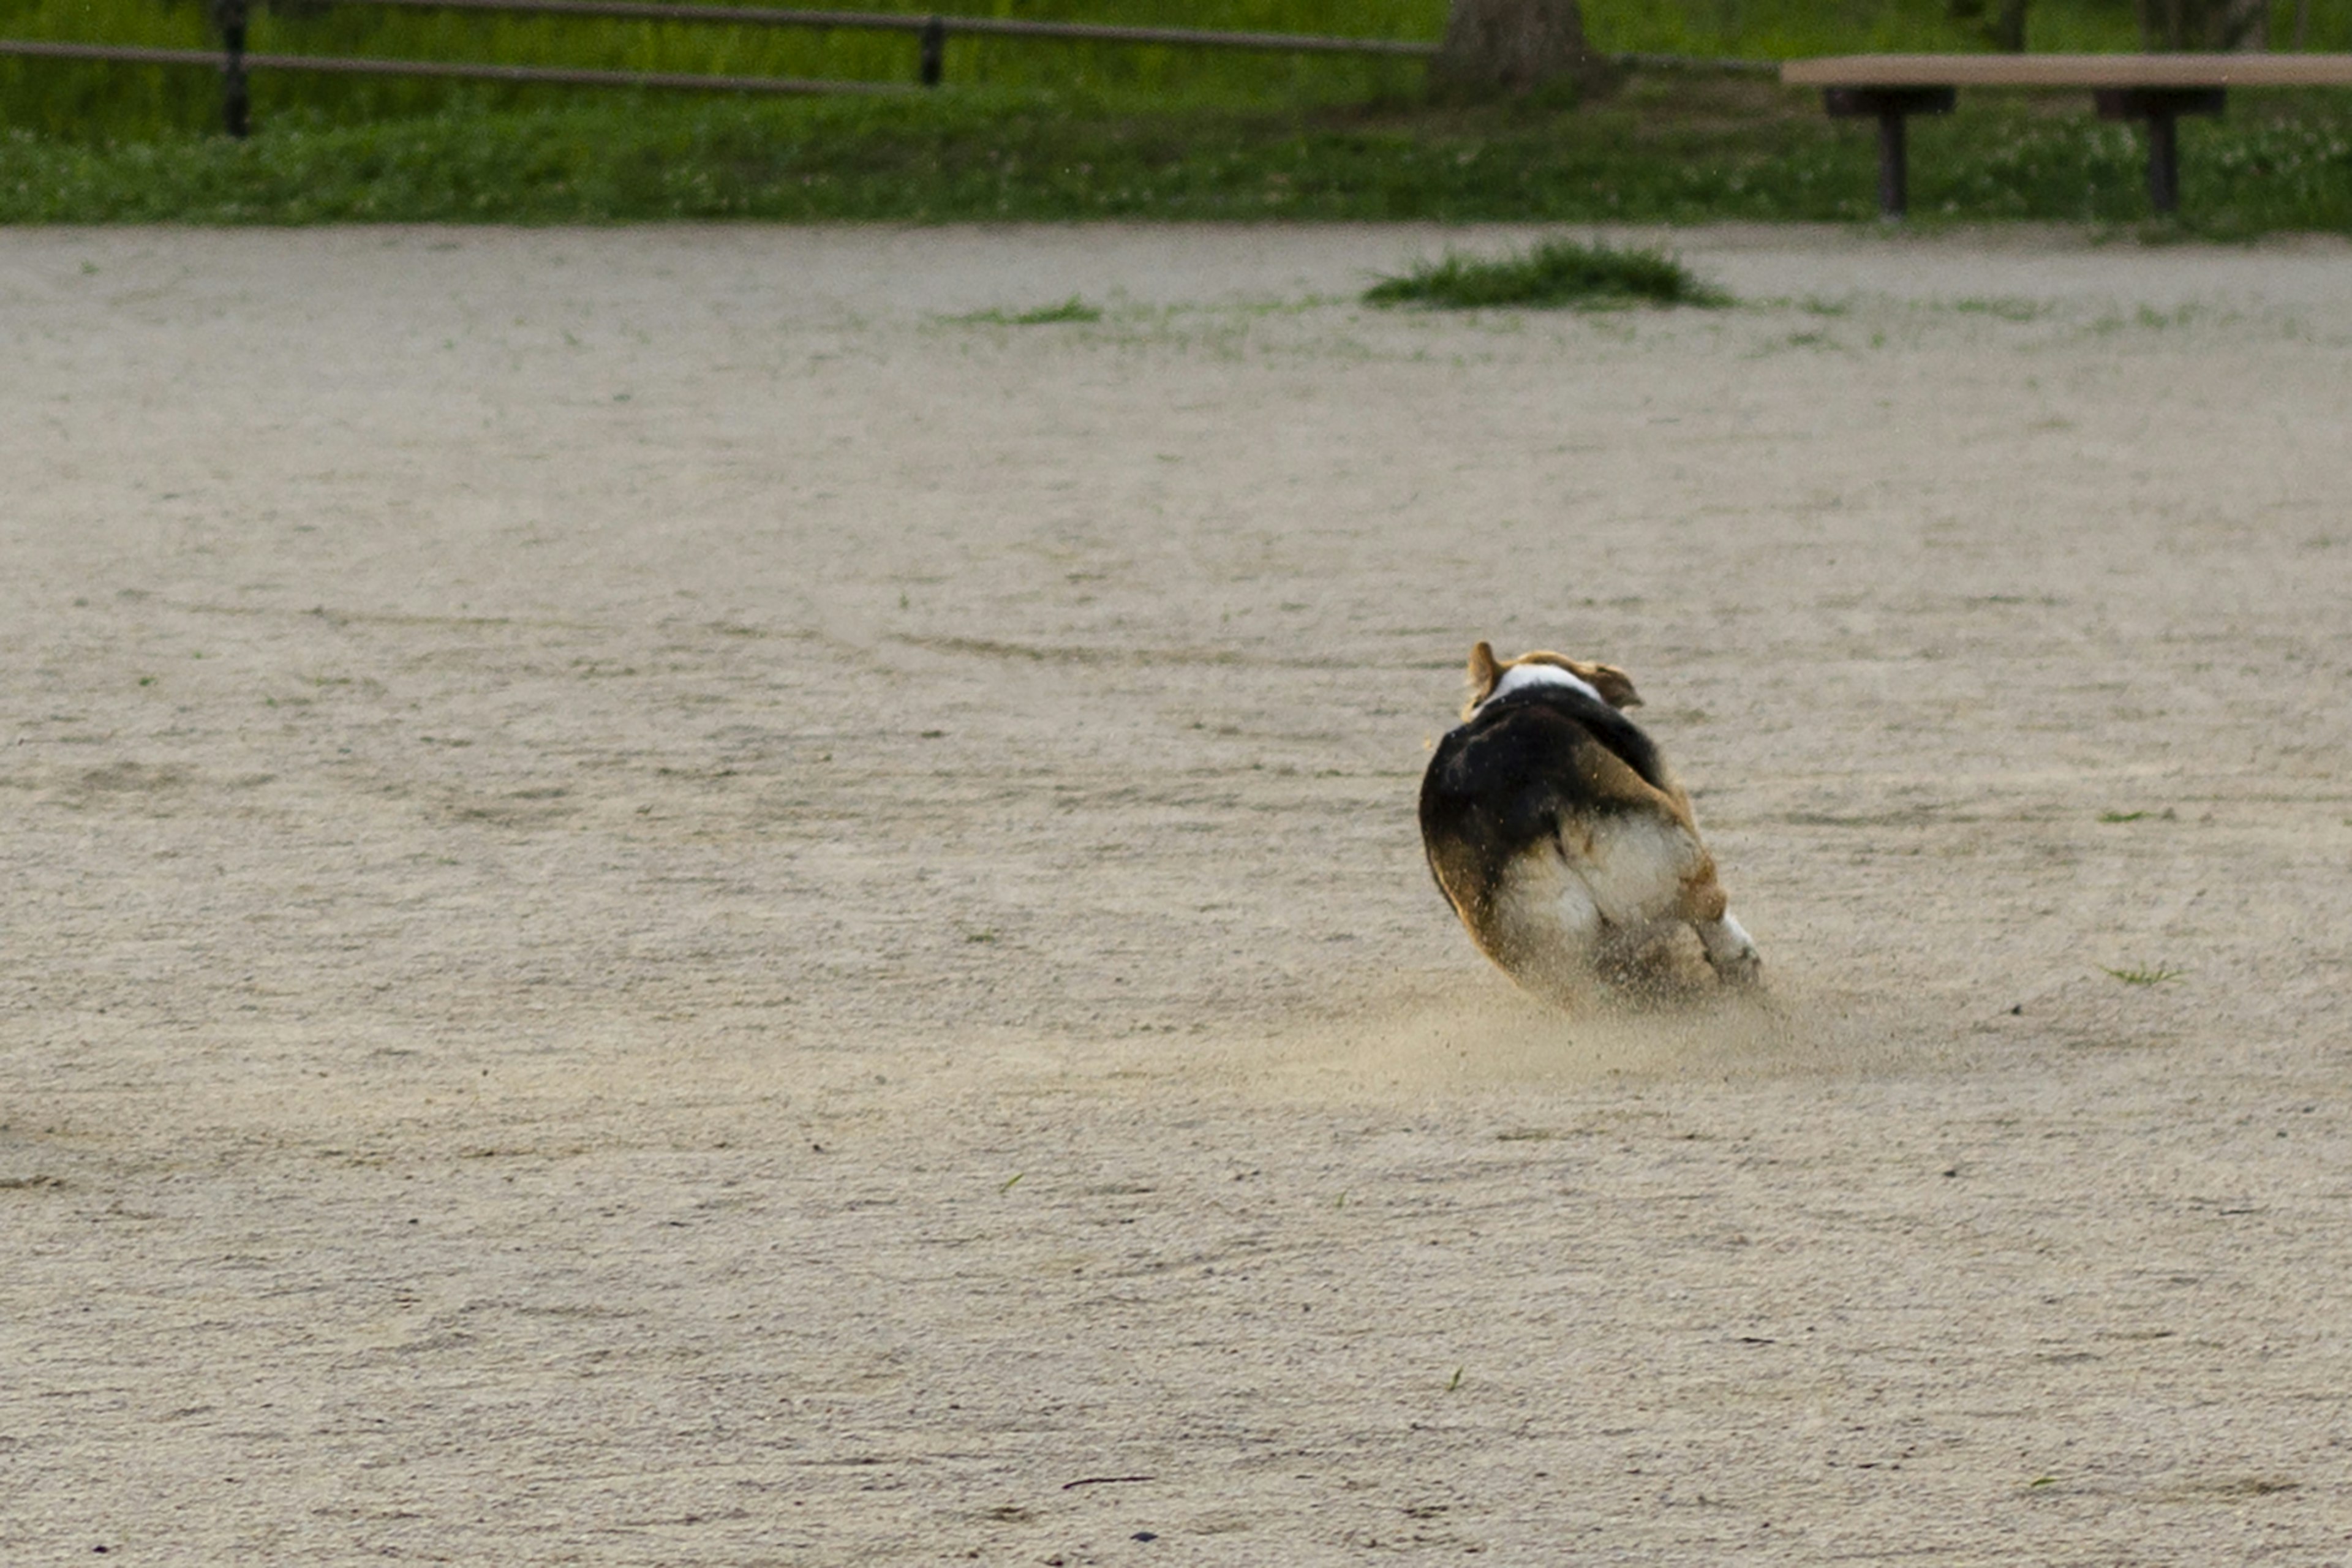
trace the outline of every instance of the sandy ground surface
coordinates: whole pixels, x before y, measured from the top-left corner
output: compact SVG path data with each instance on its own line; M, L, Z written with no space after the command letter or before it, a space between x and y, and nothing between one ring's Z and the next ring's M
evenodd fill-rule
M1443 243L1412 229L588 232L0 233L0 1561L41 1563L1273 1563L1349 1562L2308 1563L2352 1562L2352 251L2095 248L2066 237L1700 231L1678 243L1749 303L1725 313L1436 318L1350 304L1367 277ZM1420 865L1412 792L1475 637L1613 658L1634 672L1769 967L1768 999L1549 1017L1475 958ZM985 322L1077 293L1108 309L1093 325Z

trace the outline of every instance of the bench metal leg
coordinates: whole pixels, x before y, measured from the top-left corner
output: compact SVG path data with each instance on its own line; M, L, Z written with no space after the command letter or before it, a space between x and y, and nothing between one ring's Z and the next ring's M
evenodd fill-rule
M2177 121L2183 114L2221 114L2226 95L2222 89L2102 89L2095 94L2098 114L2104 119L2138 119L2147 121L2148 142L2147 186L2152 208L2158 216L2170 216L2178 212L2179 189Z
M1878 200L1883 218L1900 219L1907 213L1907 117L1899 110L1883 108L1878 115L1879 141Z
M1824 107L1832 118L1874 117L1879 128L1878 199L1882 218L1890 221L1901 220L1907 213L1907 118L1915 113L1950 113L1957 97L1952 88L1893 87L1889 88L1825 88Z
M2148 159L2147 184L2152 208L2158 215L2168 216L2177 213L2179 202L2179 183L2177 115L2166 112L2153 112L2147 117Z

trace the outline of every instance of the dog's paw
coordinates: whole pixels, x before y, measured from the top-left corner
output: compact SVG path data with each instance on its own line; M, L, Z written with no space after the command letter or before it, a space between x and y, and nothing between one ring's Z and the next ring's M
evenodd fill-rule
M1727 959L1710 960L1720 982L1728 986L1750 986L1760 984L1763 976L1763 967L1760 956L1751 944Z
M1727 911L1719 921L1699 931L1708 962L1723 983L1728 985L1751 985L1762 980L1762 960L1752 940L1738 921Z

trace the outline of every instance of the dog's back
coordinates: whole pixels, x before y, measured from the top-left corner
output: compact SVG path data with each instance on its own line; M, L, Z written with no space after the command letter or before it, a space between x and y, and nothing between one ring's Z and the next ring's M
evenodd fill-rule
M1664 921L1692 922L1718 970L1747 979L1756 964L1753 946L1726 913L1724 896L1684 795L1650 739L1577 669L1613 682L1622 702L1638 701L1622 672L1541 655L1499 666L1483 643L1472 657L1473 702L1466 721L1442 740L1422 782L1420 820L1428 860L1438 885L1481 950L1521 984L1557 1000L1569 1000L1589 983L1595 969L1652 940Z

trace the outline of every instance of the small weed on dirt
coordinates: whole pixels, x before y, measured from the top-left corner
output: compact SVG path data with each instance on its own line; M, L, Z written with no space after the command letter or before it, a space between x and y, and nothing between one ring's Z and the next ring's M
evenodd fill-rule
M1023 325L1096 322L1102 318L1102 310L1083 301L1079 297L1074 296L1060 303L1021 312L991 310L971 313L956 319L961 321L978 324Z
M2012 298L1971 298L1958 299L1951 302L1950 309L1958 313L1989 315L2003 321L2017 322L2030 321L2048 313L2051 307L2037 301Z
M1420 304L1446 310L1519 306L1543 308L1616 308L1638 304L1718 307L1732 303L1729 294L1700 280L1672 256L1658 250L1616 248L1554 239L1521 255L1485 259L1449 252L1441 261L1422 263L1405 276L1382 279L1363 296L1374 305Z
M2158 984L2176 980L2186 973L2185 970L2165 965L2123 969L2103 967L2103 972L2127 984L2145 986Z

